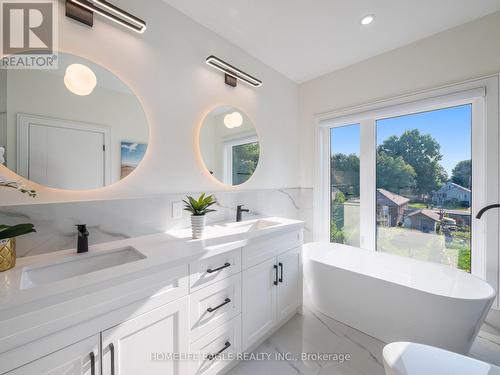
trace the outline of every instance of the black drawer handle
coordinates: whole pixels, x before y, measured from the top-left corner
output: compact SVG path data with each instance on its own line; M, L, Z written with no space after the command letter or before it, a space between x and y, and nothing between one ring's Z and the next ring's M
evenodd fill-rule
M275 271L275 279L273 283L273 284L277 286L278 284L278 267L279 266L275 265L273 267Z
M110 355L111 375L115 375L115 357L114 344L112 343L109 344Z
M231 302L231 299L229 298L225 298L224 302L217 306L213 308L209 307L208 309L207 307L207 311L211 313L222 307L227 304Z
M279 282L282 283L283 283L283 265L281 262L279 263L278 264L280 268L280 273Z
M95 354L92 352L90 352L89 355L90 359L91 371L91 375L96 375L95 368Z
M232 344L228 341L227 340L224 347L216 353L214 354L209 354L207 357L207 359L211 361L212 360L218 356L223 352L228 349L231 345Z
M227 262L224 265L214 269L209 269L211 268L207 269L207 271L206 272L210 274L221 270L231 266L231 264Z

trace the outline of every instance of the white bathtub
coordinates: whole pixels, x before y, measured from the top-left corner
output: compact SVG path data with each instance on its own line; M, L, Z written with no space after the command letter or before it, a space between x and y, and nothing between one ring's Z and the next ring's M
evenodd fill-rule
M304 305L387 343L398 341L408 341L435 346L463 354L467 354L495 298L495 290L486 282L474 276L451 267L378 252L369 251L344 245L323 243L309 243L304 246Z

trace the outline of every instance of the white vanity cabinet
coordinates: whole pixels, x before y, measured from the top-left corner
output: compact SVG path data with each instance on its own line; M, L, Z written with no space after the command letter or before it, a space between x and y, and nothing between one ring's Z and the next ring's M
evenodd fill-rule
M228 370L240 353L263 341L282 324L295 314L301 303L301 259L302 230L296 228L239 242L229 242L223 251L202 254L199 258L156 270L146 275L102 290L92 303L82 305L75 302L68 310L68 315L57 321L46 311L41 310L51 329L36 339L0 353L0 375L19 375L215 375ZM70 324L64 320L81 314L82 318ZM57 322L62 322L63 326L57 326Z
M98 375L100 366L99 343L99 335L94 335L88 338L59 350L53 353L8 372L5 374L12 375Z
M241 353L241 247L233 251L193 262L189 264L190 274L190 347L189 351L192 358L189 362L189 375L214 375L219 373L231 363L236 353Z
M179 300L153 310L105 331L101 332L102 346L102 375L134 375L142 373L150 375L172 375L185 374L185 363L178 358L168 358L167 355L188 353L188 336L189 332L188 321L189 308L187 296Z
M277 256L278 271L279 273L277 293L277 318L278 322L288 318L291 314L296 312L297 308L302 304L302 274L301 248L299 247Z
M218 374L224 369L226 369L241 351L241 314L229 321L223 324L198 340L191 345L191 351L197 355L190 363L190 374L195 375L214 375Z
M134 375L142 373L150 375L185 375L187 371L187 363L179 358L167 358L171 354L180 355L188 352L188 339L189 335L188 316L189 311L188 296L141 315L86 339L27 364L7 373L9 375L99 375L102 360L102 375ZM102 339L102 353L99 344Z
M244 271L242 277L242 291L243 301L242 305L243 313L243 348L247 348L253 343L270 331L276 323L276 313L277 309L276 304L276 295L277 289L274 284L276 276L275 268L276 264L275 257L257 265L252 267Z
M292 316L300 305L302 298L301 248L302 234L298 232L292 232L277 238L273 238L250 246L246 254L243 248L243 264L248 266L242 273L242 344L243 350L247 350L264 338L278 326ZM255 261L261 262L254 266Z
M217 282L202 289L190 294L190 319L191 341L196 341L220 325L228 321L237 316L241 313L241 274L237 274L225 279Z

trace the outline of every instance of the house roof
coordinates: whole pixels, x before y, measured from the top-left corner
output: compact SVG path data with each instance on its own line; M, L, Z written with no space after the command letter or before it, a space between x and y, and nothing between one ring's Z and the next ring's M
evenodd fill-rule
M471 190L467 188L452 182L447 182L446 184L441 187L438 191L438 192L442 191L446 191L450 189L451 188L456 188L470 193L471 191Z
M470 216L471 214L471 209L469 208L462 210L455 210L447 209L446 212L449 215L466 216Z
M396 206L401 206L408 203L411 200L409 199L391 192L384 189L379 188L378 190L377 188L377 192L389 200L393 202Z
M436 211L428 209L420 209L409 214L408 217L412 217L417 215L421 215L425 216L430 219L436 221L440 221L440 218L439 213L436 212Z

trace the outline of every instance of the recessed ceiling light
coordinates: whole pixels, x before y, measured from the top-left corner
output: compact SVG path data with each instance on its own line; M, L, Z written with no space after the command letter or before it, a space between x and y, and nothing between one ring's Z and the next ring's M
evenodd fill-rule
M362 25L367 25L371 24L374 20L375 19L375 15L371 14L363 17L360 22L361 22Z

